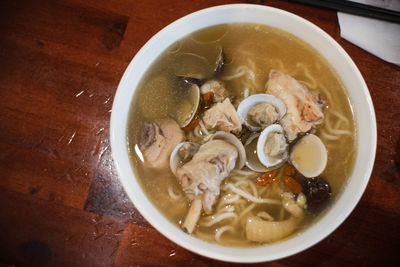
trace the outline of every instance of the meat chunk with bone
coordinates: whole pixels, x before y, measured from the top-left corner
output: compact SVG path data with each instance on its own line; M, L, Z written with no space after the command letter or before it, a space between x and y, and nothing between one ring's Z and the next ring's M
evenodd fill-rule
M169 165L169 157L172 151L176 146L178 144L183 141L184 137L183 133L177 123L173 120L168 118L155 122L145 122L142 133L140 144L140 149L143 155L144 160L144 164L146 167L158 170L168 169Z
M322 123L324 118L322 110L323 102L316 96L310 93L307 88L291 76L275 70L270 70L269 79L266 85L268 94L271 94L281 99L285 104L287 108L287 112L280 122L286 134L289 141L293 141L299 133L305 133L312 129L314 126Z
M183 190L191 201L197 196L201 195L203 209L207 212L211 211L213 205L220 192L220 185L224 178L226 178L234 167L238 156L238 152L236 147L222 140L212 140L202 145L201 145L197 153L193 156L192 160L185 164L177 170L177 176L181 183Z
M242 129L241 123L237 113L234 107L227 97L222 103L218 103L209 109L204 113L203 120L204 124L207 129L215 129L227 132L239 133Z

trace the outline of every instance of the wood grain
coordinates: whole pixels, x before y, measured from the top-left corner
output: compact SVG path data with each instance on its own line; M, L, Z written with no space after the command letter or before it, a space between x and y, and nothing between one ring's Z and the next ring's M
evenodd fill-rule
M127 197L119 181L110 152L109 135L109 122L112 100L122 74L132 58L151 36L176 19L203 8L228 3L251 3L272 6L297 14L322 28L344 48L359 68L367 83L374 103L378 127L378 144L374 170L366 191L356 208L341 226L318 244L299 254L263 265L280 266L349 266L371 266L396 265L400 263L397 256L400 246L400 136L400 67L385 62L342 39L335 12L281 1L230 1L226 0L198 1L173 0L169 1L97 0L42 1L2 0L0 6L0 265L35 266L129 266L133 265L176 266L192 264L198 266L216 265L225 267L229 264L209 259L190 252L166 239L143 218Z

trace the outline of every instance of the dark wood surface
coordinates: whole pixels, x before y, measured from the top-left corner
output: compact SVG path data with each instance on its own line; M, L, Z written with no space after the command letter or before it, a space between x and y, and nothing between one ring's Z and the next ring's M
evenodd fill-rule
M123 72L134 55L150 37L171 22L194 11L211 6L241 1L129 0L80 0L58 1L54 0L28 1L1 0L0 5L0 265L33 266L76 266L197 265L230 265L194 254L169 241L154 229L139 213L127 197L120 183L111 157L109 138L109 122L113 97ZM358 205L346 221L333 233L316 245L301 253L269 264L273 266L342 266L399 265L400 234L400 68L381 60L340 38L336 12L279 1L246 1L280 8L304 17L319 26L339 42L354 60L367 82L375 107L378 126L378 144L375 166L367 189Z

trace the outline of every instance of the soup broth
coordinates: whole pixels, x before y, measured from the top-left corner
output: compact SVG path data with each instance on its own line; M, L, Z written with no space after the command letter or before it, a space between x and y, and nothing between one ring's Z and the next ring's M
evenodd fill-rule
M223 81L228 92L230 100L236 108L243 99L250 95L265 93L270 71L276 70L289 75L307 87L312 94L319 95L323 102L324 122L311 131L321 139L327 150L327 166L319 177L323 177L330 185L331 197L322 210L314 211L305 210L303 219L296 227L294 232L280 240L300 233L322 216L340 193L352 171L356 154L356 142L357 132L350 99L337 74L320 54L307 43L292 35L278 29L262 25L243 23L234 23L214 26L197 31L178 41L161 54L144 75L136 91L131 105L127 132L130 155L135 174L147 196L163 215L173 223L180 227L190 207L190 202L183 191L178 179L170 170L161 172L145 167L139 147L144 123L167 117L176 118L181 115L181 106L189 97L188 92L182 89L182 82L175 74L182 72L188 73L201 72L206 76ZM264 203L253 203L232 189L231 185L258 198L279 198L278 192L289 191L282 181L285 164L278 170L281 177L279 182L263 186L257 185L257 180L263 173L255 172L248 169L234 170L222 182L219 196L213 206L213 213L210 215L203 213L192 235L204 240L230 246L253 246L261 243L246 239L245 222L249 214L258 214L267 221L271 216L275 220L287 220L290 216L281 206ZM222 47L225 63L221 71L213 75L213 68L206 67L214 63ZM199 124L193 132L185 132L185 140L198 141L205 133ZM300 184L305 178L300 175L297 179Z

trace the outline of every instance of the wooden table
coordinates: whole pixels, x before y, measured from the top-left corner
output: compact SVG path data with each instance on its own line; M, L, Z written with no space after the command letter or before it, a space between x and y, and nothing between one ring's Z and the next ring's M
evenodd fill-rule
M0 264L23 266L111 266L148 265L230 265L194 254L167 240L142 217L127 197L120 183L111 157L109 138L109 121L113 98L123 72L134 55L149 38L165 26L180 17L206 7L241 1L207 1L113 0L25 1L1 0L0 8ZM318 244L299 254L271 263L275 266L298 266L311 265L354 266L399 264L400 237L400 68L377 58L341 38L336 12L279 1L243 1L277 7L299 15L321 27L343 46L358 66L367 83L374 102L378 125L378 143L375 167L367 189L358 205L346 221L333 233Z

